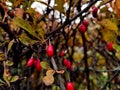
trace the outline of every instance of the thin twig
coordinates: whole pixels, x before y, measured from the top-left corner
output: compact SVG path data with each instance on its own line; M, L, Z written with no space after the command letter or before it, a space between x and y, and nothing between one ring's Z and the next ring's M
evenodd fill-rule
M108 84L118 75L120 71L117 71L112 77L112 78L107 81L100 90L105 90Z
M89 68L87 58L88 54L87 56L87 52L86 39L84 33L82 33L82 38L84 50L84 58L85 70L87 82L87 89L90 90L90 82L89 77L90 73L89 72Z
M69 24L83 14L83 13L88 11L90 7L96 3L96 2L100 0L94 0L94 1L89 3L88 6L81 11L75 16L71 19L65 22L60 26L54 30L50 32L47 34L46 35L47 38L49 38L53 35L59 32L60 32L60 30Z

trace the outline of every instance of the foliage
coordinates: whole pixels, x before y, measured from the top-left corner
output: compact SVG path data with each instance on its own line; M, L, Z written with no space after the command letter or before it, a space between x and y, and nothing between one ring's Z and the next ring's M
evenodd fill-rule
M53 7L49 4L53 1L52 0L48 0L48 3L43 0L1 0L0 3L0 90L9 90L13 89L16 90L66 90L65 87L66 83L69 82L75 84L71 87L74 88L75 86L75 90L103 90L103 89L107 90L111 89L112 90L116 90L120 89L120 80L119 76L120 66L120 33L119 29L120 24L119 19L120 21L120 5L119 0L105 0L101 1L97 0L55 0ZM42 13L38 12L35 8L31 8L32 3L35 1L45 5L47 7ZM110 42L114 43L113 44L113 50L109 51L107 48L107 44ZM35 58L28 68L27 63L31 57ZM85 24L83 23L87 23L87 27L84 25L85 30L81 30L80 25ZM50 48L50 50L46 52L47 46L52 45L52 52ZM94 7L97 7L98 9L94 14L93 10ZM61 57L60 53L64 50L64 54ZM65 65L63 61L66 60L65 59L68 60ZM48 53L51 54L54 49L54 54L53 52L49 57ZM36 67L36 60L39 60ZM97 2L101 3L97 6ZM11 2L11 5L7 4ZM85 31L82 34L81 31ZM68 63L70 68L68 68ZM64 6L67 5L67 8ZM94 18L93 13L95 16ZM82 21L87 20L84 22Z

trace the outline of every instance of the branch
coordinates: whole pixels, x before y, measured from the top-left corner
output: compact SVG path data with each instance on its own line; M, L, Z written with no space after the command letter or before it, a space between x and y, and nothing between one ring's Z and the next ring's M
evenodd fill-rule
M71 19L65 22L60 26L54 30L45 35L46 38L48 38L52 36L52 35L57 33L61 31L60 30L69 24L83 14L83 13L88 11L90 7L96 3L96 2L100 0L94 0L94 1L89 3L88 6L81 11L75 16Z
M58 77L60 84L60 86L61 90L66 90L64 85L62 81L61 75L59 74L58 73ZM53 57L51 58L51 62L52 64L54 69L57 70L58 70L58 68L55 61Z
M99 90L105 90L107 85L118 75L120 71L118 71L113 75L115 76L111 76L113 77L105 83L105 85Z
M11 40L14 38L16 38L14 34L14 32L13 34L10 30L10 28L8 24L3 24L5 23L0 22L0 26L3 30L9 34L10 41Z
M84 33L82 33L82 38L84 50L84 58L85 70L87 82L87 89L90 90L90 84L89 75L90 75L88 63L87 58L88 57L87 52L86 39Z

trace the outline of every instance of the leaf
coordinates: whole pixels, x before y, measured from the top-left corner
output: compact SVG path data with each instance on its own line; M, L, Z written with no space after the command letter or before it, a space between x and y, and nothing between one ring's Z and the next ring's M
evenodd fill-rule
M8 45L7 53L10 51L14 43L14 39L10 41Z
M54 10L55 9L61 12L62 14L64 11L64 7L63 9L64 1L65 0L55 0L55 2L57 5L58 6L54 6Z
M16 24L17 25L25 30L30 34L38 39L39 39L39 38L35 32L34 31L32 27L29 23L29 22L20 18L16 17L15 16L13 20Z
M19 76L15 75L17 76L12 76L10 80L10 82L14 82L18 80L19 78Z
M3 79L4 79L8 86L10 86L10 82L9 81L5 75L3 75Z
M45 76L44 78L43 76L43 81L46 86L49 86L53 84L54 82L54 77L52 76Z
M0 61L6 60L5 59L5 54L0 52Z
M5 83L4 81L0 79L0 83L6 84Z
M55 74L55 70L51 69L49 70L47 70L46 75L43 79L43 81L46 86L52 85L54 83L54 79L53 75Z
M50 65L46 62L45 61L41 61L41 67L44 69L50 69Z
M44 41L44 32L39 23L36 30L36 31L38 35L39 36L41 41Z
M46 75L49 76L53 76L55 74L55 70L51 69L49 70L47 70Z
M12 66L14 64L13 61L9 61L11 60L7 61L6 62L7 67L8 66Z
M21 0L17 0L14 4L15 8L16 7L23 1Z
M118 30L117 24L113 22L109 19L102 19L104 20L100 21L100 24L106 29L116 31Z
M39 41L35 40L34 40L30 38L24 33L25 34L21 34L19 37L19 40L26 45L33 44Z
M118 18L120 21L120 0L113 0L113 2L112 6L114 11L115 11Z
M118 51L120 50L120 45L114 44L113 43L113 48Z
M107 41L105 42L111 42L109 41L116 42L116 35L114 31L107 30L103 29L105 30L101 30L101 32L103 36L103 40Z

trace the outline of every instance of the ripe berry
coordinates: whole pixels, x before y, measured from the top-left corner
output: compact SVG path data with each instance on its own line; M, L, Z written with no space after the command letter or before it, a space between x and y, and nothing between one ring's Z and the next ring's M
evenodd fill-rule
M84 20L83 20L82 24L83 22L83 26L84 24L87 28L89 24L88 21Z
M113 42L109 42L107 45L107 49L110 51L113 51L114 50L113 46Z
M72 82L67 82L66 85L66 90L74 90L74 86Z
M80 28L80 32L83 33L85 33L87 29L85 25L83 24L81 24L79 28Z
M48 45L46 51L48 56L51 57L54 55L54 47L52 45Z
M40 71L41 70L40 59L38 59L34 61L34 65L37 71Z
M65 54L65 52L63 51L60 52L60 57L63 57Z
M96 7L95 6L92 10L92 15L95 19L97 16L98 8Z
M71 63L68 59L64 59L63 63L68 69L72 69L72 64Z
M32 66L35 60L32 56L28 61L27 64L28 67Z

